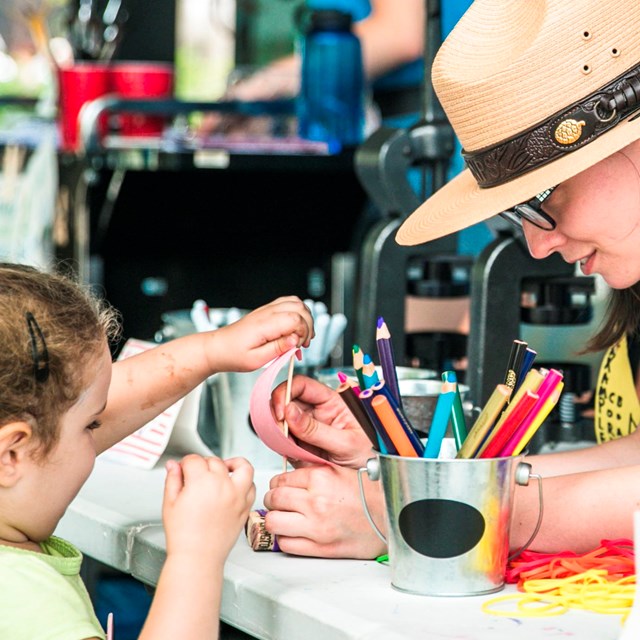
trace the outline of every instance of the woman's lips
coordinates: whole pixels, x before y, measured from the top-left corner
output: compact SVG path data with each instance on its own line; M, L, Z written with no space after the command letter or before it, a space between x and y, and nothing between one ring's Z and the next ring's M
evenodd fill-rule
M593 271L594 267L595 255L595 251L593 253L579 260L580 268L584 275L590 275Z

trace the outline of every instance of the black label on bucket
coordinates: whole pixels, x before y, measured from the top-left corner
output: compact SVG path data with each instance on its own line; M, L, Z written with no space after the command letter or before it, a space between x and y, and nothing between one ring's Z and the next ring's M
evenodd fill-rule
M413 502L402 509L399 516L399 527L401 535L409 546L421 555L437 558L449 558L461 555L475 547L485 532L485 521L483 515L471 505L457 501L442 499L426 499Z

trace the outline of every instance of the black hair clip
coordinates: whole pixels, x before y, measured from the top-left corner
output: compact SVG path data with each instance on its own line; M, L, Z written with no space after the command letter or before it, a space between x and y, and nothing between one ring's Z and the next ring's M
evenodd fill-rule
M34 364L34 375L37 382L44 382L48 379L50 371L49 368L49 357L44 335L34 316L31 312L26 312L25 315L30 336L31 342L32 356Z

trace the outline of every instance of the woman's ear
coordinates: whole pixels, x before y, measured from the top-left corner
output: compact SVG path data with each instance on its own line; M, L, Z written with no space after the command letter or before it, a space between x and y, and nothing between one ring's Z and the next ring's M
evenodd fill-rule
M21 475L21 465L25 458L29 454L32 441L32 428L28 423L20 421L12 422L0 427L0 488L7 488L14 485Z

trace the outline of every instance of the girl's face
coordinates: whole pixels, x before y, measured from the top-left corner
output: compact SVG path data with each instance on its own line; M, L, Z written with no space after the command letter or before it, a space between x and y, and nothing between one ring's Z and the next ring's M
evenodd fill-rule
M51 535L71 502L87 479L93 468L96 456L93 431L100 426L96 419L104 409L111 378L112 359L106 343L103 353L87 365L90 378L78 401L62 416L59 442L45 459L29 459L25 461L26 467L19 485L16 503L22 513L23 523L16 522L15 526L24 533L29 540L40 541Z
M579 262L584 275L599 273L611 288L618 289L629 287L640 280L640 142L636 142L574 177L560 184L545 202L543 208L556 222L556 230L544 231L523 220L523 229L531 255L538 259L544 258L555 252L560 253L564 260L571 263Z

